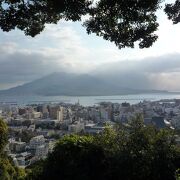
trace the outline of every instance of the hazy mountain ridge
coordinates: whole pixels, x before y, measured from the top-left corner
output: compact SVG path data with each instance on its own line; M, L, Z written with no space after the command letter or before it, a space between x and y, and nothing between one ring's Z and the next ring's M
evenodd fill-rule
M26 84L5 90L0 91L0 94L9 95L34 95L55 96L61 95L70 96L81 96L102 95L117 95L128 94L149 93L159 93L166 92L168 91L148 90L142 90L134 89L123 87L122 88L120 84L116 84L116 80L113 82L106 81L86 74L80 75L75 74L59 73L54 73L39 79Z

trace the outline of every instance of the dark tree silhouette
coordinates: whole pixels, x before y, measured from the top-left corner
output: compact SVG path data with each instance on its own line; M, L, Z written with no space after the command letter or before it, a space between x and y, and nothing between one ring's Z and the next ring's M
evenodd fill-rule
M160 7L162 0L147 0L149 1L141 0L100 0L93 2L93 0L0 0L0 28L4 31L9 31L17 28L25 32L25 34L33 37L40 33L45 27L45 23L52 23L56 24L59 20L63 19L69 21L80 21L86 14L86 19L83 25L87 30L87 34L93 33L116 44L120 48L129 47L133 48L136 42L138 43L140 48L149 48L156 41L158 37L155 33L158 27L156 12ZM177 0L175 4L167 5L165 10L169 17L175 23L179 22L179 0Z
M176 24L180 22L180 0L175 0L177 1L173 4L167 4L165 10L166 14L167 12L168 18L172 20L174 24Z
M175 180L175 176L178 172L177 170L180 166L180 149L176 144L174 140L175 136L171 131L163 129L159 130L153 127L146 126L145 127L141 118L137 117L129 126L117 126L116 130L114 130L109 127L106 128L103 133L95 136L84 136L72 135L61 138L58 142L53 152L49 154L48 158L43 162L31 167L27 176L27 180L54 180L58 179L67 180L85 180L94 180L98 179L109 180L115 179L140 180Z

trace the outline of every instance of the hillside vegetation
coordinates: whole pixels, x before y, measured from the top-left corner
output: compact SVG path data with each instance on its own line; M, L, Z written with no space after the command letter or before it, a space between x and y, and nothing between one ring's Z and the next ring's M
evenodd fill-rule
M30 180L59 180L57 179L66 180L90 180L98 179L109 180L113 179L140 180L171 180L178 179L178 170L180 166L180 147L176 144L174 132L170 130L164 129L159 130L151 126L144 126L143 122L140 116L130 122L129 126L124 126L118 125L113 129L108 126L103 133L95 136L87 135L73 135L65 136L58 140L53 152L48 155L47 159L40 161L26 169L26 174L21 170L13 165L12 163L2 151L7 141L7 128L1 119L0 124L0 136L1 134L0 143L1 147L0 162L0 179L5 180L23 179Z

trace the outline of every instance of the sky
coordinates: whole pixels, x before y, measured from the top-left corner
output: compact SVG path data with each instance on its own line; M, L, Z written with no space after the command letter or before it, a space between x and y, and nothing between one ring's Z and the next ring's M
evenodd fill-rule
M0 89L5 89L26 83L55 72L63 72L84 73L89 74L113 81L116 81L126 87L149 89L154 89L176 91L180 91L180 38L179 34L180 30L180 24L174 25L167 18L164 12L160 11L158 14L158 20L160 25L157 33L159 37L157 41L151 48L145 49L132 48L118 49L114 44L92 34L88 35L85 28L81 26L81 22L75 23L62 21L55 25L47 25L44 31L39 35L34 38L25 36L23 32L16 30L7 33L0 31ZM173 2L173 0L169 0L165 2Z

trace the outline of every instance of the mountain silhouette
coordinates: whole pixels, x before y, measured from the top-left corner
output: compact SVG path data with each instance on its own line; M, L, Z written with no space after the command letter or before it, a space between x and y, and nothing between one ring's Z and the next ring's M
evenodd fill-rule
M163 92L165 91L147 90L140 90L123 87L122 88L120 84L116 84L116 80L113 81L115 82L109 82L86 74L79 75L70 73L54 73L26 84L5 90L0 91L0 94L9 95L34 95L55 96L61 95L68 96L76 96L109 95L116 95L129 94L146 93L150 93Z

